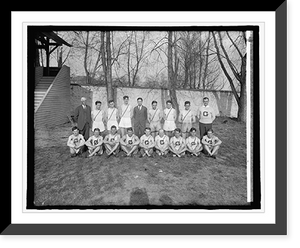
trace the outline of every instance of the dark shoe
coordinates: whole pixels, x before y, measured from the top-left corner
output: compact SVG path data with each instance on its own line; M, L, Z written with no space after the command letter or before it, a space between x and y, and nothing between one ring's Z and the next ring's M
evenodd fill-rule
M216 155L212 155L211 157L215 159L216 159Z

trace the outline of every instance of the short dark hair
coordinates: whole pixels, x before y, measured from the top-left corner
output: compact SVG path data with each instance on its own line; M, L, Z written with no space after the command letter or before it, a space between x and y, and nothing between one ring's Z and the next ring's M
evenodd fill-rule
M171 100L167 100L166 103L171 103L172 105L172 101Z
M139 100L143 101L143 100L140 96L138 99L137 97L137 102Z
M113 125L112 124L111 129L117 129L115 125Z
M114 102L114 100L109 100L108 103Z
M205 132L208 133L209 132L214 133L213 129L209 129Z
M100 101L96 101L95 104L96 106L98 103L102 104L102 102Z
M127 131L133 131L132 127L128 127L130 128L127 128Z
M146 127L145 130L146 132L146 130L150 130L151 131L150 127Z
M95 131L99 131L100 133L100 129L99 128L95 128L94 131L95 133Z
M190 101L185 101L184 105L185 105L189 104L190 106Z
M153 105L155 102L157 105L157 101L154 100L154 102L153 100L151 104Z
M73 128L72 126L72 131L77 130L78 130L80 129L76 126L74 126Z
M192 127L190 130L190 132L191 132L195 131L196 133L196 128Z
M204 97L203 100L209 100L209 98L208 97Z
M180 128L176 128L174 131L174 132L178 132L181 133L181 129Z
M123 96L123 100L128 99L130 98L127 96Z

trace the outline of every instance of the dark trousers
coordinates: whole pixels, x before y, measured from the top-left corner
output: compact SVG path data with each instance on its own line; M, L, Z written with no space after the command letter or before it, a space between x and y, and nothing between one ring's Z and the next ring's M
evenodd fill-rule
M201 142L204 135L206 135L207 130L212 129L212 123L208 124L206 124L199 122L199 126L200 138Z
M136 124L138 125L134 125L134 134L140 138L144 133L146 125L142 126L144 125Z
M86 142L90 136L90 127L89 123L85 123L85 124L82 130L80 130L80 134L82 134Z

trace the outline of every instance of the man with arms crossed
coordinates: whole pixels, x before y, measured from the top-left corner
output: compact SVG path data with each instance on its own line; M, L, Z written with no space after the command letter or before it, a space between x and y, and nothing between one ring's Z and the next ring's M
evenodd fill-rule
M175 135L170 140L169 150L173 153L173 157L180 157L184 155L186 150L186 146L185 141L181 136L181 130L178 128L177 127L174 131Z
M169 137L166 135L165 134L163 129L160 129L157 136L155 138L155 143L156 153L160 156L166 156L168 154L169 150Z
M110 133L107 135L106 136L104 140L104 147L105 145L107 155L109 156L113 155L117 155L119 151L120 136L117 132L117 130L116 126L112 125L111 128Z
M79 130L77 127L73 127L72 130L72 132L73 134L69 136L67 144L68 147L69 145L71 156L72 157L74 157L81 154L82 152L83 147L85 143L85 141L83 135L79 134Z
M139 138L135 135L133 134L133 130L132 128L128 128L127 130L127 134L126 134L121 138L120 142L121 148L125 153L127 157L134 155L132 154L137 154L138 150L139 142L140 142Z
M186 140L186 144L187 152L189 152L192 156L196 156L198 157L203 148L201 142L201 141L196 135L196 130L195 128L191 128L190 131L190 135Z
M102 155L103 153L102 145L103 143L103 138L104 137L100 136L100 130L99 128L95 128L94 131L94 135L89 138L85 143L85 144L88 148L89 153L88 157L91 157L97 155Z
M215 136L212 129L210 129L207 131L207 135L204 136L202 140L202 143L204 147L204 151L209 154L207 155L215 159L218 152L220 146L222 142L219 138Z
M140 141L140 147L141 157L143 157L147 155L148 157L152 156L153 152L153 148L155 145L154 139L152 135L151 134L151 129L148 127L146 127L145 130L145 134L141 136Z

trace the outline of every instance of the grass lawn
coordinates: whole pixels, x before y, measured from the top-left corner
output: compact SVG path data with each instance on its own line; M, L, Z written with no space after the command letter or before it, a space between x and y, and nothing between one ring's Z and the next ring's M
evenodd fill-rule
M246 126L229 118L218 117L213 124L214 133L223 141L216 159L206 157L202 154L198 157L185 157L181 158L173 157L155 157L151 158L145 157L114 157L106 158L106 155L88 158L82 157L71 158L66 144L68 137L71 133L71 125L67 124L47 130L39 129L35 131L35 171L34 184L35 193L34 197L36 206L75 205L126 205L154 205L158 206L167 205L179 205L184 206L193 205L247 205L246 158Z

